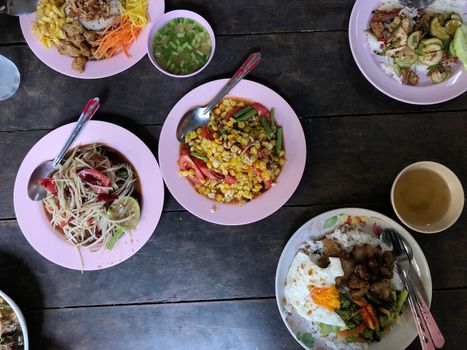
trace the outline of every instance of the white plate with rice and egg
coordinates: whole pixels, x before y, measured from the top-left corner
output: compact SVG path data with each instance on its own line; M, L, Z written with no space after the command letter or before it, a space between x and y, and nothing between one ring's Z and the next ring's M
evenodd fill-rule
M464 68L467 64L466 52L467 24L467 0L435 0L426 11L402 6L399 0L357 0L353 8L349 24L349 38L351 50L358 67L366 78L378 89L385 94L397 100L413 104L426 105L444 102L452 99L467 91L467 73ZM452 44L457 40L458 48L462 47L461 54L456 53ZM457 27L462 27L464 35L457 35L456 31ZM400 19L408 23L401 25L396 23ZM374 22L379 22L380 32L377 27ZM391 16L390 11L396 12ZM431 20L438 17L435 21Z
M347 208L329 211L310 220L294 233L283 250L276 272L276 300L283 320L291 334L306 349L314 350L327 349L345 350L349 349L392 350L405 349L415 338L417 334L410 310L406 304L406 293L396 272L393 259L385 259L390 257L392 248L381 241L379 237L383 229L393 229L400 233L413 249L413 261L421 283L424 286L429 305L431 301L432 287L430 271L425 257L417 243L403 227L384 215L365 209ZM349 260L352 265L349 272ZM355 285L356 281L363 285Z

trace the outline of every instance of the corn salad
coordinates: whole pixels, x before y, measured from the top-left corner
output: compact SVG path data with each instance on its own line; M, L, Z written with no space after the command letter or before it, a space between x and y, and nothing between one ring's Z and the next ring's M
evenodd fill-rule
M283 132L281 127L276 124L274 116L274 110L269 111L261 104L237 98L225 98L211 111L209 124L199 128L189 134L185 137L185 143L182 147L178 164L180 168L179 175L188 178L194 185L197 191L210 199L223 203L245 203L253 199L274 185L286 161L283 146Z

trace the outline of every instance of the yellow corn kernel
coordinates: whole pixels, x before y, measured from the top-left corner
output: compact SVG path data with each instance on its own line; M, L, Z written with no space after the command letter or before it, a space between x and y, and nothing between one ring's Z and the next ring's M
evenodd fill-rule
M270 180L270 175L268 171L262 171L261 176L263 179L267 181L268 180Z
M234 100L231 100L230 104L232 104L230 105L235 107L237 104L238 103Z
M218 147L217 145L216 151L219 152L223 152L224 149L223 146L219 145Z
M238 121L238 126L241 130L242 129L245 127L245 122L244 121L240 121L239 123Z
M279 160L279 164L282 166L285 164L285 160L286 159L282 158Z
M234 123L234 121L232 118L226 123L227 127L233 127Z
M214 110L214 114L216 115L220 115L221 111L219 108L217 108Z
M227 139L230 141L234 141L236 139L236 135L235 134L232 134L228 135Z

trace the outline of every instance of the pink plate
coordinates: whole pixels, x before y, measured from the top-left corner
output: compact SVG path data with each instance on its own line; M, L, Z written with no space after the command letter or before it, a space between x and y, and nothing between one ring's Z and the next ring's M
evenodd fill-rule
M194 107L207 104L227 82L227 79L221 79L204 84L196 88L183 97L173 108L169 114L163 126L159 142L159 158L163 177L171 193L184 208L200 218L213 223L228 225L239 225L251 223L262 219L270 215L280 208L292 195L296 189L302 177L306 160L306 143L303 130L298 117L290 106L282 97L272 90L258 83L246 80L242 80L231 92L230 96L250 99L262 103L268 108L275 108L277 122L284 127L284 143L287 161L282 170L277 180L277 185L245 205L223 204L210 200L196 192L188 180L179 176L177 162L179 155L180 145L176 138L176 129L179 122L184 113Z
M158 163L149 148L136 136L122 127L110 123L99 121L90 121L74 145L96 143L103 143L117 150L130 160L140 177L142 192L141 218L135 230L124 235L117 243L112 251L107 250L92 252L85 248L80 249L83 261L82 266L78 250L53 230L47 219L41 203L30 200L27 194L27 184L32 171L43 161L54 158L71 132L75 125L74 123L68 124L51 131L36 143L26 156L20 167L16 178L14 192L14 205L17 221L26 239L39 253L52 262L67 268L79 270L94 270L106 268L117 264L127 259L137 252L149 239L157 226L161 215L164 199L164 186Z
M365 77L378 89L385 94L397 100L408 103L420 105L426 105L444 102L452 99L464 93L467 89L467 74L464 70L461 63L458 64L451 77L445 82L438 84L424 84L424 86L411 86L403 85L386 75L378 63L376 55L372 53L367 41L366 31L369 26L369 21L371 17L371 12L379 7L382 1L357 0L354 5L351 15L349 25L349 38L351 50L354 58L359 68ZM463 11L467 12L467 4Z
M135 64L147 54L147 38L149 29L154 21L164 13L164 0L149 0L148 6L149 22L139 35L137 39L131 46L129 52L130 57L128 59L122 52L109 59L97 61L87 62L84 73L79 73L70 68L73 58L65 56L59 54L56 48L47 49L32 32L32 26L36 19L36 14L34 13L20 17L20 24L23 35L27 43L36 56L47 65L58 72L68 76L84 79L95 79L108 77L119 73L129 68Z

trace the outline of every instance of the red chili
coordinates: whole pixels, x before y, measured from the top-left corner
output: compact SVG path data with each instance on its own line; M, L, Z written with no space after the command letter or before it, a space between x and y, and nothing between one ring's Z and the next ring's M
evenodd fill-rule
M56 193L57 191L55 184L53 180L49 178L43 178L37 180L37 183L44 188L47 192L52 193Z

